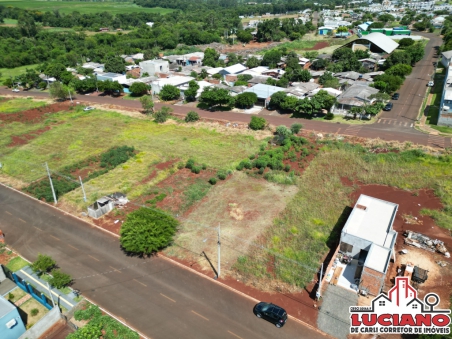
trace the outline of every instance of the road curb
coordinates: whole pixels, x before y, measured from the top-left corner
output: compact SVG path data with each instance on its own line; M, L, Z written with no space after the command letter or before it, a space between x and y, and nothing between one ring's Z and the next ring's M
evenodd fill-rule
M210 278L204 274L199 272L176 261L159 252L158 257L168 261L184 269L196 274L229 290L235 293L251 300L257 303L261 300L256 299L221 282ZM0 185L4 187L12 190L36 201L42 204L44 204L61 212L68 216L72 217L87 224L103 231L117 238L120 236L112 232L104 229L98 226L65 211L57 207L47 203L41 201L36 198L7 185L0 183ZM289 315L288 317L292 320L297 322L304 326L309 328L326 337L331 338L335 338L313 326L293 316ZM138 331L132 327L126 324L94 302L93 302L86 297L83 297L92 303L98 306L103 311L124 325L135 331L142 336L147 339L152 339L143 335Z

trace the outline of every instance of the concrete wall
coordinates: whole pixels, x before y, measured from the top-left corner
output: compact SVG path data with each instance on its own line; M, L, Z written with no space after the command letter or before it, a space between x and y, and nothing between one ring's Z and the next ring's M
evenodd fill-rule
M169 71L169 65L168 61L164 62L160 60L156 61L152 60L148 60L139 63L140 69L140 75L144 75L143 74L148 72L149 76L154 76L156 72L157 73L168 73Z
M15 309L10 312L1 318L0 319L0 337L3 339L16 339L20 337L26 330L18 311L16 307ZM16 324L11 328L9 328L5 325L13 319L16 319Z
M367 289L370 295L376 296L380 293L383 286L385 277L384 273L371 269L367 267L364 267L362 272L361 279L359 287L361 289Z
M351 254L354 258L357 254L359 256L360 251L363 249L368 251L369 250L372 243L370 241L362 239L350 234L342 232L341 235L341 241L353 246L352 252L347 254Z
M15 337L14 339L39 338L44 334L49 334L49 330L53 327L59 322L63 322L62 316L58 307L55 307L50 311L42 318L28 330L19 337ZM2 338L3 339L3 335Z

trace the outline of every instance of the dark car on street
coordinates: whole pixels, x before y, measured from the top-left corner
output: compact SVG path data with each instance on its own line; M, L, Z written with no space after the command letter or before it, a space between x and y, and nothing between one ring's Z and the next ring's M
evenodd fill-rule
M400 94L399 93L395 93L392 95L392 99L394 100L398 100L400 96Z
M263 302L259 302L261 303L256 304L253 310L254 314L259 318L262 318L274 324L276 327L281 328L286 323L287 319L287 312L282 308L278 306L271 303Z
M389 102L390 103L387 103L383 109L385 111L391 111L393 107L393 103Z

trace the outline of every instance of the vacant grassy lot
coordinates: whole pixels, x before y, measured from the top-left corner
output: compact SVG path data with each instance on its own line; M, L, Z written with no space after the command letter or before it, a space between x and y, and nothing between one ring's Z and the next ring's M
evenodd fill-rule
M98 2L68 1L51 1L29 0L6 1L0 0L0 5L17 7L32 10L38 10L42 12L58 10L62 13L69 13L74 11L78 11L82 14L89 13L105 12L106 11L112 14L127 13L135 13L139 12L167 14L173 11L172 9L156 8L145 8L138 6L132 2L116 2L112 1Z
M22 258L20 257L16 257L12 259L11 259L6 266L7 268L13 272L15 272L29 265L29 263Z
M255 248L247 255L239 258L236 267L244 279L254 281L271 280L274 276L292 285L304 286L309 283L317 270L321 259L335 244L344 221L342 215L345 207L351 204L349 195L354 188L343 184L340 178L347 178L367 184L382 184L414 191L423 188L433 189L436 195L440 197L445 207L442 212L423 210L424 214L433 216L439 226L452 229L452 217L451 213L452 199L452 178L449 173L452 156L431 156L417 150L398 153L374 154L360 146L353 146L347 143L337 142L328 142L321 153L316 157L298 182L298 193L260 240L256 242L256 246L263 245L271 250L267 251Z
M47 104L43 101L36 101L30 98L31 99L24 99L20 98L20 99L7 100L7 101L0 102L0 114L12 113L19 112L34 108L41 107Z
M39 64L32 64L30 65L22 66L14 68L0 68L0 74L1 72L0 81L0 85L2 84L4 80L8 78L17 76L22 74L25 73L27 68L31 69L37 66ZM1 0L0 1L0 5L2 4Z

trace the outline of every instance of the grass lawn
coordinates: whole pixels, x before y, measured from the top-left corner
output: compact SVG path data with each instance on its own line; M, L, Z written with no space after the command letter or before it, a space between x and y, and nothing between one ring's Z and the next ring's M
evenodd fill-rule
M26 327L28 329L34 325L38 321L47 313L49 312L48 309L41 304L37 301L32 298L26 302L19 307L19 313L23 313L22 312L26 314L26 319L23 319ZM34 309L38 310L37 314L33 315L32 314L32 310L35 310Z
M15 272L29 265L29 263L22 258L20 257L16 257L12 259L11 259L6 266L7 268L13 272Z
M16 287L15 289L11 291L8 295L4 296L11 302L14 303L19 300L26 295L26 292L21 289L22 288Z
M173 11L172 9L160 8L147 8L141 7L131 2L116 2L112 1L98 2L66 1L50 1L28 0L24 0L8 1L0 0L0 5L7 6L12 6L32 10L38 10L42 12L57 10L61 13L65 14L77 11L83 14L102 12L106 11L113 15L123 13L139 13L137 12L166 14Z
M238 259L236 267L243 276L253 281L273 278L267 269L269 264L275 268L275 276L289 284L304 286L309 283L317 270L322 257L335 245L340 235L340 228L343 224L342 215L345 206L351 206L350 194L355 188L342 184L341 177L367 184L376 184L387 185L413 191L424 188L433 189L446 207L452 205L452 178L450 174L450 166L451 156L437 157L426 155L421 152L411 151L396 153L376 154L367 152L362 146L355 146L342 142L326 141L320 153L311 163L298 182L298 192L286 208L267 230L265 235L258 241L254 250ZM452 230L452 215L446 208L442 211L423 210L423 214L433 216L438 226ZM272 254L260 249L260 245L267 246ZM279 256L302 262L300 265Z
M43 101L36 101L30 98L31 99L25 98L26 99L19 98L18 99L14 99L5 101L4 102L0 102L0 114L11 113L19 112L34 108L45 106L47 103Z
M7 18L3 19L3 24L8 25L17 25L18 20L16 19L10 19Z
M22 74L25 73L27 68L30 69L35 67L39 64L32 64L30 65L22 66L14 68L0 68L1 77L0 78L0 85L2 84L4 80L10 77L14 77ZM0 5L2 4L1 0L0 1Z

